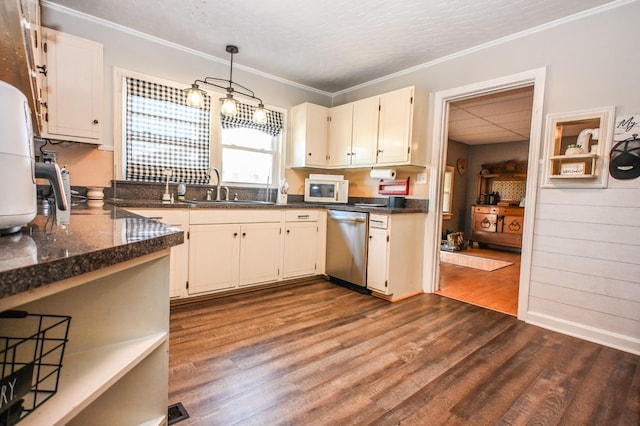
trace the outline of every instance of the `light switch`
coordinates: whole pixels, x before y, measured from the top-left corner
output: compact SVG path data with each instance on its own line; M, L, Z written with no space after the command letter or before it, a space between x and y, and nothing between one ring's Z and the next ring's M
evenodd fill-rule
M426 184L427 182L427 178L426 173L422 172L423 173L417 173L416 184Z

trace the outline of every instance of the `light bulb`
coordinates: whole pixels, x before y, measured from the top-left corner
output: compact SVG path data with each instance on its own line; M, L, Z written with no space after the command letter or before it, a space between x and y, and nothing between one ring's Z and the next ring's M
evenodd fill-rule
M232 95L228 94L226 98L222 98L221 113L227 116L231 116L232 117L236 115L237 111L236 101L234 100Z
M200 108L204 105L204 98L205 92L199 89L198 85L194 83L187 93L187 106L195 107Z
M258 124L266 124L267 122L267 116L266 111L263 104L259 104L257 108L254 111L253 117L253 121Z

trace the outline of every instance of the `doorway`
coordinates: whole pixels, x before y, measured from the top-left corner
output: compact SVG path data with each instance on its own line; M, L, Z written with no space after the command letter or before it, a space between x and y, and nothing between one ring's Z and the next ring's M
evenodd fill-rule
M468 275L467 281L476 282L474 290L478 290L481 272L493 278L487 281L488 293L495 293L500 282L506 279L516 285L517 301L511 300L517 307L516 312L519 319L525 319L528 306L529 280L531 265L531 244L535 208L538 161L540 147L545 70L539 69L436 93L435 98L434 131L434 140L440 142L433 144L433 156L438 167L434 167L430 190L430 198L436 201L434 207L439 212L428 219L427 228L435 231L434 235L441 236L446 230L443 225L442 207L446 167L452 160L446 156L450 150L449 138L449 120L452 108L468 100L481 99L486 96L498 96L514 94L520 91L532 91L528 139L523 150L526 154L526 187L525 192L526 206L531 207L524 209L521 250L487 247L479 248L474 244L474 250L484 250L478 257L492 257L498 260L506 259L517 267L510 269L504 268L489 272L472 270ZM435 238L431 247L426 247L429 259L425 262L427 267L432 266L431 287L427 284L426 288L434 292L441 291L441 274L445 281L453 275L448 275L447 266L441 268L441 238ZM481 166L467 158L467 163L462 162L462 169L468 168L467 178L477 179ZM465 224L457 226L470 232L470 207L465 207L463 212L458 214ZM474 194L465 196L469 203L477 201L477 184L467 184L466 194ZM506 271L510 271L510 278L499 278L500 275L507 275ZM478 162L488 161L480 156ZM460 179L460 175L456 173L455 178ZM476 119L481 117L470 117Z
M442 233L443 242L440 259L440 280L438 294L515 316L517 315L522 227L525 206L526 178L533 99L533 86L531 85L450 102L447 125L446 170L454 176L445 179L442 197L450 199L443 204ZM461 241L457 244L449 243L454 235Z

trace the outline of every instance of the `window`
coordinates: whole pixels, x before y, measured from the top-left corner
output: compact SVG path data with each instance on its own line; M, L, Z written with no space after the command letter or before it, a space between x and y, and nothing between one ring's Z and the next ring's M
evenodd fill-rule
M283 114L267 109L267 124L263 125L256 124L252 120L254 106L238 103L238 112L235 117L227 117L220 114L221 132L221 164L222 180L229 183L252 184L269 184L274 183L279 157L279 149L283 123Z
M210 159L210 97L206 97L204 108L190 107L186 105L186 94L182 89L129 77L125 77L124 145L125 179L156 182L161 182L166 179L164 171L171 168L171 181L195 184L205 184L209 182Z

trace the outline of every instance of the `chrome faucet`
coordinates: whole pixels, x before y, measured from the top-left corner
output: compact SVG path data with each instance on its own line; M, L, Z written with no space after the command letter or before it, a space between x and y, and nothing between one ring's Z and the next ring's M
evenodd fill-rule
M220 173L218 169L214 167L213 167L209 170L213 170L215 172L216 176L216 196L215 200L218 201L220 201Z

